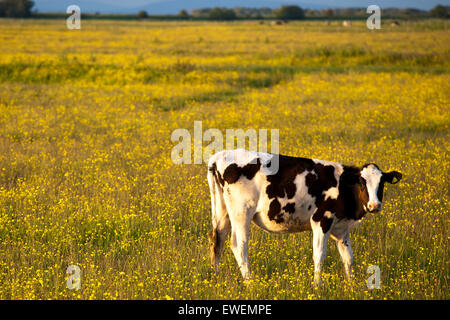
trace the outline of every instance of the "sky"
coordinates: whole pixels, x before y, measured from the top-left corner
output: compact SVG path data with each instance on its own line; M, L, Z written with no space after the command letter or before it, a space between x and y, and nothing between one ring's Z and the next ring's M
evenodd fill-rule
M415 8L428 10L439 4L450 6L450 0L400 0L396 1L388 0L302 0L124 0L34 0L35 4L33 9L42 12L65 12L68 6L74 4L79 6L82 12L119 13L135 13L141 10L145 10L151 14L172 14L177 13L182 9L192 10L190 9L213 7L218 6L231 8L236 6L249 7L265 7L276 8L288 4L296 4L303 8L317 9L351 7L366 7L375 4L381 7L381 9L390 7L405 8Z

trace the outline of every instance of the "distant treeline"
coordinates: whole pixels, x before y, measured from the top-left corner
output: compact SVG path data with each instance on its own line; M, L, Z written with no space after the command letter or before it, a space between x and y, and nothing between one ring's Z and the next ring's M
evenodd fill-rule
M34 1L26 0L0 0L0 17L27 17L31 16L32 11L31 13L32 8L34 5Z
M141 11L136 14L99 14L101 13L81 14L86 18L115 19L155 19L178 20L225 20L248 19L275 19L290 20L313 19L362 19L367 17L366 8L345 8L316 10L308 9L303 9L298 6L292 5L287 5L277 9L265 8L256 8L236 7L231 9L218 7L212 8L193 9L189 12L186 10L181 10L178 14L154 15L145 11ZM40 13L33 11L34 1L28 0L0 0L0 17L25 17L48 18L57 18L68 15L65 13ZM407 19L413 19L433 17L438 18L450 18L450 6L438 5L429 11L412 8L401 9L395 8L382 8L382 14L384 18Z
M195 9L190 11L190 17L212 18L211 13L216 13L217 9L232 11L234 14L233 19L274 19L272 18L287 19L318 18L323 18L327 19L334 18L367 18L366 8L340 8L334 9L330 8L321 10L303 9L296 6L283 6L279 9L261 8L254 8L236 7L232 9L212 8ZM382 15L386 18L399 18L403 19L436 17L437 18L450 18L450 6L438 5L429 11L412 8L398 9L400 8L382 8Z

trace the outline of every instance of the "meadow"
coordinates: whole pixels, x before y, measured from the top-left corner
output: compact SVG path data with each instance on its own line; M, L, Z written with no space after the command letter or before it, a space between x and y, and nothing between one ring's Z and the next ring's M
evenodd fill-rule
M82 30L67 30L65 20L0 20L0 299L449 299L449 171L450 40L449 21L435 20L404 22L395 27L383 21L382 30L368 30L362 20L345 29L338 22L306 21L274 26L253 21L221 22L82 21ZM334 241L329 241L321 289L313 287L312 234L270 235L252 225L249 254L253 280L245 286L227 241L219 274L214 274L209 263L208 233L211 227L210 199L206 178L206 165L174 165L171 160L171 132L179 127L193 131L194 121L202 121L203 128L279 129L280 153L359 165L374 161L384 170L399 170L404 178L398 185L385 187L384 211L370 215L351 235L355 259L353 282L347 283ZM66 268L73 263L82 269L81 290L68 290ZM368 265L379 265L381 272L381 289L368 290L366 283Z

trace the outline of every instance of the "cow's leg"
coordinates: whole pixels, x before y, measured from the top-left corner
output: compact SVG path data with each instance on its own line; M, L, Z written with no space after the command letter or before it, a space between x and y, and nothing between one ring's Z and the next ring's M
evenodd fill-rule
M214 267L216 272L218 271L218 267L226 238L229 233L230 229L230 221L226 209L219 217L215 215L213 222L213 227L209 234L210 244L210 251L211 263Z
M230 245L238 264L244 280L250 280L250 272L249 265L248 256L249 234L250 224L252 217L249 212L249 210L243 210L241 211L235 211L232 213L230 213L231 227L232 227Z
M231 227L230 221L228 213L221 189L215 184L210 188L215 188L212 193L211 197L212 209L212 229L209 234L210 246L210 251L211 263L214 267L217 273L221 254L222 254L227 235L228 235Z
M327 243L330 231L324 232L320 222L321 221L317 222L311 219L311 223L313 235L313 249L314 271L314 283L316 287L320 284L320 280L323 262L324 262L326 255Z
M353 255L350 241L349 232L347 232L343 238L339 239L336 240L336 244L342 260L347 278L349 281L351 278L351 274L352 270L351 270L353 262Z

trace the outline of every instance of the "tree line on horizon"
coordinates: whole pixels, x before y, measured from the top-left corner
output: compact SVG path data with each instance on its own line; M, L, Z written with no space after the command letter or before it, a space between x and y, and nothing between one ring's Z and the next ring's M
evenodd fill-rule
M179 15L186 17L190 16L196 18L204 18L214 20L221 20L244 19L267 19L274 18L286 20L298 20L306 18L363 18L367 17L366 8L331 8L318 10L310 9L304 9L295 5L284 5L277 9L273 9L265 7L261 8L256 8L236 7L232 9L220 8L209 8L195 9L191 10L189 16L186 10L180 11ZM414 8L406 8L402 9L398 8L382 8L382 13L384 17L391 18L426 18L430 17L441 18L450 18L450 6L438 5L428 11Z
M142 19L161 16L178 18L179 19L194 19L221 20L250 19L271 19L294 20L300 20L306 18L362 18L367 17L366 8L338 8L334 9L330 8L321 10L305 9L295 5L284 5L277 9L273 9L265 7L259 8L235 7L231 9L222 7L193 9L189 12L186 10L181 10L177 15L152 15L143 10L139 11L136 15L127 15ZM428 11L414 8L390 8L382 9L383 16L387 18L405 18L403 19L432 17L439 18L450 18L450 6L437 5L432 9ZM0 17L7 17L20 18L37 16L37 11L32 11L35 2L31 0L0 0ZM101 15L97 13L94 15Z

